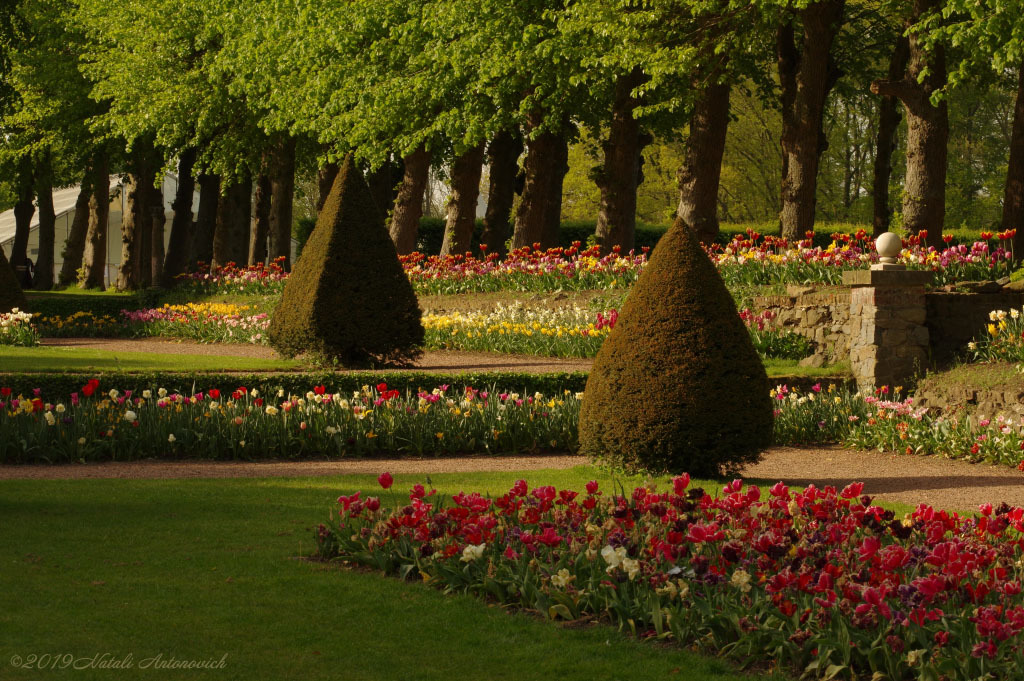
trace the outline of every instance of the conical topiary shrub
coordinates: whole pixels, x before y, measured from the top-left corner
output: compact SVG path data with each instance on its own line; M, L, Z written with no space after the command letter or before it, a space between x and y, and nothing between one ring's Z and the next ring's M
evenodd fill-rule
M339 172L314 228L287 282L279 304L273 313L268 332L270 345L287 357L307 352L348 365L376 362L405 364L420 355L424 334L418 301L398 259L396 251L361 173L350 154Z
M15 273L6 257L2 247L0 247L0 313L6 313L15 308L25 310L27 303L25 296L19 284Z
M773 413L765 370L725 285L696 238L680 219L660 239L643 273L627 297L616 324L599 351L586 386L579 422L580 453L627 470L713 475L734 466L757 461L761 451L772 443Z

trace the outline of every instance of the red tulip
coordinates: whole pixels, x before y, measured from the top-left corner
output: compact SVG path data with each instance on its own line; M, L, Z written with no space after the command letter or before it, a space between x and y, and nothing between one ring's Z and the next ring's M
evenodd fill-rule
M853 499L859 497L861 494L864 486L864 482L856 482L846 486L839 495L845 499Z
M383 472L378 476L377 480L380 485L383 489L389 489L393 483L393 479L392 475L388 472Z

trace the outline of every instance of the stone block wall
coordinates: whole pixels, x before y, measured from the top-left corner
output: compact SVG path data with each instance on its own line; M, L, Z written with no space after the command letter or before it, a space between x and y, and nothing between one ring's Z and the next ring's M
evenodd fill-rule
M850 326L851 288L816 289L812 287L790 287L787 296L770 296L754 298L754 306L757 311L770 310L776 315L775 326L801 335L814 342L816 351L828 355L832 361L840 361L850 358L850 339L854 331ZM1024 307L1024 293L1005 289L998 293L969 293L929 292L924 294L925 318L922 323L927 327L930 363L947 364L974 338L986 329L990 311ZM885 340L896 342L899 331L892 331ZM912 318L918 323L916 312ZM883 319L881 329L887 323Z
M907 379L927 368L929 356L929 331L925 325L925 286L902 287L859 287L852 290L850 300L850 359L852 372L862 389L872 389L885 385L900 385Z
M850 290L846 288L837 288L818 290L812 287L789 287L788 296L772 296L755 298L754 305L757 311L770 310L777 316L772 323L778 328L804 336L814 343L816 353L826 354L832 361L844 361L849 353L849 326Z

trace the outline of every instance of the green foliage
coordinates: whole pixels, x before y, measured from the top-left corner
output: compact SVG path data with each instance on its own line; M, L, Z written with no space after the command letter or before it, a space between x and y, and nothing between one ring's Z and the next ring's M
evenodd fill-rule
M755 461L772 440L772 406L762 387L768 379L725 285L693 236L680 220L675 223L653 252L648 265L627 298L617 324L599 352L590 375L580 417L581 453L632 470L688 472L698 475L718 473L721 469Z
M26 309L27 305L25 296L19 284L16 276L7 259L2 247L0 247L0 313L8 312L15 308Z
M297 261L301 254L309 237L316 225L316 218L299 218L293 227L292 236L297 242L295 259Z
M91 96L107 104L108 110L94 125L131 142L141 138L152 138L157 146L175 153L192 146L198 151L198 167L231 176L257 166L267 140L257 123L262 112L239 92L238 71L227 64L223 51L247 23L239 13L251 13L253 8L229 5L215 0L80 0L74 18L89 38L80 67L93 83Z
M352 364L374 361L404 363L419 355L424 336L417 299L397 257L395 249L360 171L350 154L342 167L306 246L304 255L296 264L283 292L281 302L274 312L268 334L271 346L288 356L306 352Z

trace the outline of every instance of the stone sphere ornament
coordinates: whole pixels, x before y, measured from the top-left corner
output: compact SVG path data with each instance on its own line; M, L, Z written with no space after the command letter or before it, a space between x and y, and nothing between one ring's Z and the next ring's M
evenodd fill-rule
M886 232L877 237L875 244L877 251L880 257L880 262L886 264L895 264L902 249L902 241L899 235L892 232Z

